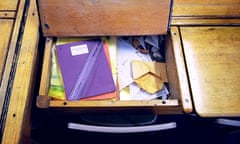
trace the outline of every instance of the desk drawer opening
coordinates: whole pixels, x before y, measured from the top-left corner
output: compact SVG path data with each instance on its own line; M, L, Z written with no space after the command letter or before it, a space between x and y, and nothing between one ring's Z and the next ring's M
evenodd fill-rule
M97 109L126 108L148 108L161 113L168 112L178 113L183 111L181 104L181 91L179 85L179 81L178 74L172 42L169 35L150 35L146 36L121 36L77 38L62 37L58 38L46 38L45 50L41 80L39 95L37 101L37 106L41 108L51 107L56 108ZM99 42L98 46L92 48L101 47L103 52L99 52L95 61L87 57L83 58L83 55L90 55L92 43ZM110 75L112 79L109 80L107 68L110 68ZM79 84L77 87L78 80L87 85ZM81 64L81 60L88 64ZM104 65L103 62L107 62L108 66ZM72 94L75 89L78 93ZM80 97L79 89L82 89ZM113 82L114 88L110 86ZM99 88L98 93L94 91ZM89 95L95 92L95 95ZM104 54L103 58L100 54ZM69 85L69 80L72 80ZM108 90L105 86L109 87Z

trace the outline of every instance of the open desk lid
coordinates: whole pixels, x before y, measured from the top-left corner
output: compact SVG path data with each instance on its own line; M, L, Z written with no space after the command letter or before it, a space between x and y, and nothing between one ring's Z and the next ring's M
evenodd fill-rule
M171 0L153 0L149 1L143 0L38 0L38 4L39 8L41 23L44 35L45 36L90 36L113 35L147 35L162 34L166 34L168 30L169 21L171 5Z

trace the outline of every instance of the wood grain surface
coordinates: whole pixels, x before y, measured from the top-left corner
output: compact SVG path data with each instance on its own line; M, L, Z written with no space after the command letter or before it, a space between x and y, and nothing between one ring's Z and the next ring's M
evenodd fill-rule
M170 0L153 0L149 1L141 0L124 0L126 1L118 0L103 0L105 1L91 0L38 0L41 20L43 31L45 36L83 36L89 35L93 36L100 35L133 35L156 34L163 34L167 32L169 16L170 8Z
M1 32L0 39L1 39L0 42L0 82L1 82L5 64L7 56L9 42L10 40L13 26L13 22L15 21L12 20L4 19L0 19L0 34Z
M38 52L37 45L38 47L39 29L39 24L38 13L35 1L30 1L30 6L28 10L27 17L23 34L23 37L19 53L19 58L18 58L14 81L13 84L12 89L8 111L2 141L2 143L7 144L13 143L11 144L21 143L23 136L30 136L29 130L30 125L29 121L30 117L31 104L32 105L31 101L33 93L36 68L37 52Z
M240 10L239 12L240 6L240 1L238 0L203 0L199 1L193 0L174 0L173 10L172 15L172 19L171 24L174 25L226 25L240 25Z
M1 0L0 3L0 11L3 11L1 10L6 11L16 11L17 10L18 2L20 0Z
M239 17L240 15L240 10L239 12L240 6L240 1L238 0L202 0L198 1L194 0L174 0L173 15L174 16L191 16L198 17L196 16L209 17Z
M204 117L211 116L240 116L240 64L240 27L219 27L181 27L182 40L190 82L192 91L192 95L194 104L196 111L199 115Z

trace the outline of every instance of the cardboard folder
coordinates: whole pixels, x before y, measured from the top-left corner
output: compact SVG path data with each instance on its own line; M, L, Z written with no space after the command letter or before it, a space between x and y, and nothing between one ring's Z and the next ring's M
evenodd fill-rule
M80 73L84 66L87 59L89 53L94 46L98 43L100 43L101 44L97 45L103 49L103 43L100 39L96 39L94 40L88 40L70 43L65 44L56 46L56 50L57 56L61 71L63 79L65 92L67 97L69 96L75 84ZM84 98L98 95L106 93L113 92L116 90L114 82L112 76L111 70L105 54L104 50L102 50L99 55L94 68L93 67L93 71L90 76L88 76L88 80L86 84L89 87L85 87L84 92L83 91L84 95L80 98ZM89 74L87 72L86 75L88 75Z

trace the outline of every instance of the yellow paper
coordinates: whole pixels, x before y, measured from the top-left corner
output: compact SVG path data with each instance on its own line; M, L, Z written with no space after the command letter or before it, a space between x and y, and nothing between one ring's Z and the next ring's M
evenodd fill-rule
M49 96L57 99L64 100L65 100L65 94L63 84L61 73L59 67L57 63L57 60L55 50L55 44L52 49L52 64L51 71L50 86L48 94Z
M148 62L136 60L133 60L132 63L132 69L134 81L138 84L139 88L140 87L144 90L152 94L162 89L164 82L168 82L167 78L166 67L165 63L152 62Z
M162 89L163 85L163 81L158 77L155 76L151 73L147 73L146 75L142 76L142 77L135 80L135 81L138 85L140 87L150 93L153 94Z

